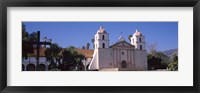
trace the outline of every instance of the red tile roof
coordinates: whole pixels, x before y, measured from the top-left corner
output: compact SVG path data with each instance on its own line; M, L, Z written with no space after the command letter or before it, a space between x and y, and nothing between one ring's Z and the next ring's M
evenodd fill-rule
M75 49L78 53L85 55L86 58L92 58L93 56L94 50L88 49L77 49L79 48Z
M93 56L94 50L90 49L79 49L77 48L74 50L81 54L85 55L86 58L92 58ZM45 53L46 48L40 48L39 52L40 51L40 53L39 53L40 57L45 57L44 51ZM37 54L37 50L35 49L33 54L29 54L30 57L35 57ZM61 53L62 52L58 53L61 54Z

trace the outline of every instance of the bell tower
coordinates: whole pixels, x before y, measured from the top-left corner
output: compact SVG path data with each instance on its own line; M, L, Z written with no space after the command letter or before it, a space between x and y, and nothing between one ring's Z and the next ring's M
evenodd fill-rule
M89 68L90 69L99 69L109 66L109 64L108 59L109 61L111 57L110 56L109 40L109 35L105 30L103 27L104 26L101 26L95 35L95 42L94 40L95 47L94 51L93 58L90 63Z
M95 49L104 48L109 48L109 35L105 30L102 25L97 32L95 36Z
M131 44L135 46L135 49L140 50L146 50L146 47L145 36L143 36L141 32L140 32L136 29L135 33L132 35L131 40Z

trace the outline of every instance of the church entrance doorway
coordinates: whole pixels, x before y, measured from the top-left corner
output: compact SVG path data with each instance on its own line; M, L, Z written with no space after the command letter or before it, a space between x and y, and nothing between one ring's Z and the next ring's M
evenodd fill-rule
M121 66L122 64L122 68L127 68L127 62L124 60L123 59Z

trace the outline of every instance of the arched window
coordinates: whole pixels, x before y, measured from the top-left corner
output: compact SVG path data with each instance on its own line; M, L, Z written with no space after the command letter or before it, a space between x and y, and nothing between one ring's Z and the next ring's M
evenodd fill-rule
M35 69L36 69L34 64L28 64L26 68L26 71L35 71Z
M142 50L142 45L140 45L140 50Z
M37 68L39 72L40 71L45 71L46 69L46 65L44 64L39 64Z
M105 36L103 34L102 37L103 41L105 38Z
M124 52L122 52L122 55L124 55Z
M25 67L23 63L22 66L22 71L25 71Z
M102 48L105 48L105 43L103 43L102 46Z
M142 41L140 37L139 39L140 43Z
M122 68L126 68L127 66L127 65L126 61L122 61Z

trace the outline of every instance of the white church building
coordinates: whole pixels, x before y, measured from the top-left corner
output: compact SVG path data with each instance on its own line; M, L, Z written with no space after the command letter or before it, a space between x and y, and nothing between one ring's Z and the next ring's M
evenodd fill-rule
M131 43L126 42L123 36L120 36L118 41L114 44L110 46L109 41L109 33L107 33L105 29L101 26L100 28L95 35L95 43L94 41L95 47L93 55L93 58L90 63L89 65L89 69L92 70L96 70L103 71L107 70L126 71L138 71L148 70L147 63L147 52L146 47L145 36L143 36L141 32L140 32L136 29L135 33L132 35L131 39Z

